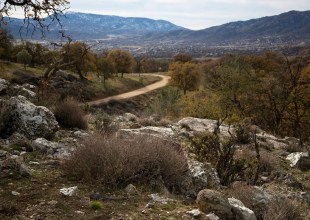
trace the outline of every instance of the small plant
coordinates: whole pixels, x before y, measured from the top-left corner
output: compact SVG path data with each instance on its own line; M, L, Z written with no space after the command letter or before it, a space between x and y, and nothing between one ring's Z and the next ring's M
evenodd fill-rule
M105 111L101 111L97 113L95 117L95 126L97 131L100 132L105 132L110 129L109 127L112 121L111 116L104 112Z
M54 110L54 114L59 124L66 128L72 128L87 129L88 125L83 111L80 107L77 102L72 99L67 99L57 104L56 108Z
M99 210L103 208L103 206L102 202L98 201L92 201L90 205L90 208L94 210Z

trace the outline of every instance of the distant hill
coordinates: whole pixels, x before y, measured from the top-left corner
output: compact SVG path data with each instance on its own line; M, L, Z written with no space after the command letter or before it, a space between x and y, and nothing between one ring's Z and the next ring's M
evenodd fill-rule
M281 42L301 41L310 37L310 11L305 11L301 12L297 11L291 11L279 15L248 20L249 21L241 21L233 22L196 31L178 30L171 32L168 35L164 33L161 37L168 39L183 40L199 42L206 42L212 44L219 44L227 42L238 42L246 40L249 41L271 41L269 42L277 41Z
M186 30L185 28L175 25L170 22L162 20L155 20L146 18L126 17L102 15L74 12L69 12L60 18L62 28L57 22L53 22L49 29L50 30L47 37L52 38L57 38L60 29L64 30L66 34L71 36L75 40L88 40L114 38L133 37L147 35L156 32L163 34L177 30ZM20 29L23 25L23 20L14 18L11 18L8 23L8 28L16 39L20 37ZM26 38L36 38L41 37L39 32L32 34L32 26L29 26L30 30L27 34L24 27L22 30L22 36ZM47 17L46 23L51 22Z
M233 52L237 50L248 51L262 51L266 48L278 49L277 48L306 46L310 46L310 11L290 11L283 14L244 21L237 21L196 31L184 28L163 20L154 20L146 18L123 17L91 14L72 12L68 12L61 20L62 27L55 21L51 26L46 38L54 40L60 39L59 29L61 29L74 40L94 41L99 42L97 49L108 48L124 48L136 54L150 54L155 57L169 57L176 53L183 52L194 54L198 56L205 56L217 54L221 55L223 50ZM20 38L20 29L23 25L23 20L12 18L8 22L7 27L15 38ZM40 39L41 35L39 32L32 34L31 26L29 26L27 35L24 27L21 32L24 39L31 38ZM45 22L50 22L48 17Z

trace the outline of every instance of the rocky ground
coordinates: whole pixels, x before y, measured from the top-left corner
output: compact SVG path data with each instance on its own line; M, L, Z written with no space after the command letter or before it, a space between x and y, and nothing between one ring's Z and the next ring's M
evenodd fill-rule
M171 192L164 186L157 188L150 185L135 183L119 189L110 189L99 184L95 184L71 178L64 173L62 165L82 143L91 138L98 128L98 119L94 114L88 117L89 130L85 131L76 129L68 130L60 128L53 114L49 109L33 104L36 98L36 86L28 85L14 85L0 78L0 219L195 219L269 219L260 214L270 212L269 217L281 211L281 201L288 201L297 204L300 214L294 219L309 219L310 190L310 160L308 151L304 148L297 148L298 140L290 137L279 138L258 129L256 136L264 163L269 168L259 174L259 178L254 186L248 185L245 180L239 179L228 186L223 186L214 167L210 163L198 161L197 157L191 154L189 140L199 134L216 130L221 138L229 137L234 128L224 125L218 126L217 121L205 119L191 118L184 118L177 122L163 122L154 117L143 119L129 113L114 117L101 127L116 131L115 135L119 138L127 140L137 136L147 139L151 137L169 141L179 144L186 155L188 168L183 189L176 193ZM248 154L252 144L238 144L236 152L238 156L252 157ZM286 208L289 214L293 215L296 210ZM100 202L98 206L93 205L95 200Z

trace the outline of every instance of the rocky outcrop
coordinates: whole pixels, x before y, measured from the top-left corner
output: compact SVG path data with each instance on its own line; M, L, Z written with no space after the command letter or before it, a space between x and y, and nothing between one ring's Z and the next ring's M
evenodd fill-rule
M159 127L147 126L149 127L144 127L136 129L121 129L118 131L118 135L120 135L120 137L129 138L135 136L143 136L148 135L153 137L157 137L163 139L172 140L176 138L174 131L170 128L163 127Z
M223 125L218 126L218 122L216 120L204 119L188 117L180 120L177 124L177 125L186 130L191 134L207 132L212 132L210 133L217 132L223 136L225 137L229 137L229 131L231 132L234 130L231 128L223 124Z
M310 170L310 158L308 153L302 152L297 152L289 154L286 158L289 162L290 160L290 166L292 167L296 167L302 170L307 171L305 170Z
M30 102L23 96L18 96L16 97L11 97L8 101L2 102L1 106L0 119L1 122L0 127L0 133L10 135L17 132L25 136L30 139L33 139L39 137L49 138L52 137L59 127L57 122L52 112L45 107L41 106L37 106Z

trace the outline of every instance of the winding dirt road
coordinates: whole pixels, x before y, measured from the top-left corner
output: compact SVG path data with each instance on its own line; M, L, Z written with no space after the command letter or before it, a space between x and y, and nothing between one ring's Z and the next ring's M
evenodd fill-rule
M165 86L168 84L170 77L171 76L152 74L140 74L143 75L148 75L157 76L163 78L158 82L154 83L144 87L130 92L124 93L117 95L112 96L94 101L88 102L88 105L96 105L106 103L111 100L119 100L126 99L141 95L160 88Z

